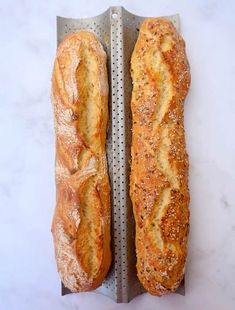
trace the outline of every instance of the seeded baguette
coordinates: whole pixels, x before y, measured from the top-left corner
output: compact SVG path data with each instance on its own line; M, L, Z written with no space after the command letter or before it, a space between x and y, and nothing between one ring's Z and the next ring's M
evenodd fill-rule
M54 109L56 141L56 206L52 226L57 267L63 284L73 292L87 291L95 289L101 284L107 273L111 262L110 239L110 189L107 169L105 149L108 114L108 84L106 64L106 55L100 43L93 33L81 31L67 36L58 48L52 76L52 101Z
M132 134L130 192L136 225L136 240L137 270L138 278L149 293L159 296L176 290L183 278L187 251L187 242L189 227L189 201L188 178L188 159L185 142L183 117L184 101L187 94L190 82L189 66L185 52L185 43L170 21L162 18L151 18L145 20L140 29L139 36L131 58L131 73L133 84L131 107L133 119Z

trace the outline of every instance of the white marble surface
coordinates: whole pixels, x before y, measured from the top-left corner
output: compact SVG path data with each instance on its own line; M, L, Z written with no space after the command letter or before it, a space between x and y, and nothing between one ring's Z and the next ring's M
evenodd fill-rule
M56 46L56 15L72 17L87 17L101 13L111 4L109 0L103 1L32 1L2 0L0 8L0 27L1 31L0 52L0 146L0 310L63 309L166 309L183 309L230 310L235 309L235 144L234 138L235 124L235 100L234 91L235 69L234 53L235 47L235 1L161 1L112 1L113 5L122 5L135 14L149 16L169 15L179 12L181 17L181 30L187 44L188 57L191 65L192 81L191 89L185 107L185 121L188 150L190 158L191 226L187 272L187 292L185 297L174 295L158 298L145 294L136 298L128 304L117 305L111 300L103 296L89 293L60 297L60 283L55 267L50 226L54 203L54 141L52 112L50 100L50 79Z

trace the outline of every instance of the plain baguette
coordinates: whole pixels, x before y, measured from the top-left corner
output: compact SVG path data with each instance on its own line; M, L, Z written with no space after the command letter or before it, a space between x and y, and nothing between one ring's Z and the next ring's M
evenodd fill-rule
M131 106L133 119L132 134L130 193L136 224L136 237L137 271L139 279L148 292L154 295L162 295L166 293L175 291L183 278L187 249L187 240L189 228L188 158L185 145L183 114L183 105L190 83L190 76L189 67L186 55L184 42L170 21L162 18L151 18L144 21L140 29L139 36L132 55L131 64L131 74L133 82L133 88Z
M81 31L67 36L58 48L52 78L52 101L54 109L56 142L56 206L52 226L56 259L58 271L65 286L74 292L93 290L101 284L107 273L111 262L110 239L110 189L107 169L105 148L106 140L106 131L108 116L108 83L106 63L106 54L96 36L89 32Z

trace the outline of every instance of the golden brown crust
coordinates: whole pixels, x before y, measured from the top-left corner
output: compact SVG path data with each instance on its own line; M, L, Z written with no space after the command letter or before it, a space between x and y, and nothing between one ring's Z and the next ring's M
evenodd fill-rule
M61 278L65 286L74 292L93 290L101 284L108 271L111 262L110 239L110 189L107 171L105 148L108 113L108 85L106 63L106 55L95 35L89 32L78 32L67 36L58 48L52 78L52 100L54 108L56 140L56 207L53 220L52 227L57 265Z
M140 30L139 36L131 60L131 73L133 81L133 88L131 106L133 118L132 146L131 153L132 157L130 187L130 192L136 224L137 274L144 287L153 295L162 295L176 290L183 277L187 248L187 240L189 225L188 159L185 144L183 117L183 102L188 91L190 80L189 66L185 52L185 45L183 40L177 32L172 23L162 18L151 18L144 21Z

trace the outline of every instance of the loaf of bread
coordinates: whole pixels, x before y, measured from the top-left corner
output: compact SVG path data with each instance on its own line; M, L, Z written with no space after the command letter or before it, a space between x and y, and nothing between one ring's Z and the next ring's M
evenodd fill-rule
M52 78L52 101L54 109L56 141L56 206L52 224L52 228L57 266L63 284L73 292L93 290L101 284L107 273L111 262L110 237L110 187L108 178L105 147L106 141L106 131L108 116L108 83L106 63L106 53L93 33L82 31L67 36L58 48Z
M154 295L162 295L176 290L183 278L187 251L187 241L189 225L188 159L185 144L183 116L184 100L188 91L190 80L189 66L185 52L185 44L171 22L162 18L151 18L144 21L140 29L139 36L132 55L131 64L131 73L133 84L131 107L133 119L132 133L130 193L136 225L137 274L140 281L148 292Z

